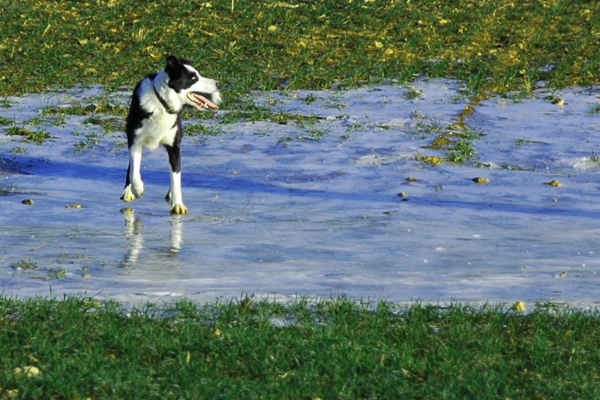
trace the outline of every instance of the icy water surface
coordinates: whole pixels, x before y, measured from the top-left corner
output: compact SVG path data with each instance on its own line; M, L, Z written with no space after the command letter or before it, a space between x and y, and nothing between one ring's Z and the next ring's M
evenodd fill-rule
M474 302L550 301L578 306L598 305L600 276L600 183L598 89L590 88L538 93L531 99L491 98L473 106L474 114L463 112L470 100L457 81L418 81L409 86L392 85L351 90L253 93L256 103L275 112L305 116L286 121L225 122L226 110L203 122L213 134L185 136L183 146L183 190L189 216L170 216L164 199L169 183L167 156L162 149L144 155L142 174L147 190L143 198L127 204L119 201L128 161L123 132L105 132L101 124L114 116L43 116L44 107L98 104L102 88L89 88L9 99L0 110L5 125L0 126L0 291L10 296L81 294L132 302L187 298L203 302L249 294L285 300L291 296L345 296L395 301ZM478 157L459 166L446 163L432 167L419 156L448 156L444 151L428 148L437 136L459 122L461 114L467 129L481 136L470 141ZM15 126L52 134L44 144L22 143L23 136L7 136ZM110 101L127 105L129 93L115 93ZM488 178L489 184L474 183L476 177ZM556 179L562 186L546 185ZM33 206L21 203L31 198Z

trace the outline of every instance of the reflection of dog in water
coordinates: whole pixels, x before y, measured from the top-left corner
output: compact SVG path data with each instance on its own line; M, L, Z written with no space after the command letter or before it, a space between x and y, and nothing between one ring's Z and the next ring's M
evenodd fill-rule
M130 208L126 208L121 210L123 216L125 221L125 232L128 248L122 266L127 267L135 265L139 259L141 251L144 247L144 238L143 234L144 226L142 216L134 216L134 210ZM180 252L182 240L182 222L179 217L171 217L171 228L169 248L168 254L172 256Z
M183 133L180 113L186 105L202 110L211 109L217 110L221 100L218 81L200 76L197 70L192 67L190 60L168 56L165 70L148 75L138 84L134 90L126 124L126 129L129 152L129 164L125 185L120 198L127 203L143 196L145 188L141 178L140 170L143 147L153 150L162 145L166 148L169 158L171 183L165 199L170 203L171 214L187 214L187 209L182 200L181 183L181 158L180 145Z

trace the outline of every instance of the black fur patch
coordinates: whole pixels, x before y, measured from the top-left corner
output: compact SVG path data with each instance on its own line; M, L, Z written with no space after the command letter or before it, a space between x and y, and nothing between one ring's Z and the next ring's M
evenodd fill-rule
M184 59L179 59L173 56L169 56L167 62L167 66L165 69L169 76L169 81L168 86L175 90L179 94L183 89L187 89L197 82L199 78L195 72L191 71L184 66L192 63L188 60Z
M141 106L140 97L138 92L143 80L138 83L133 92L132 98L126 122L126 131L128 143L128 146L131 147L135 139L135 131L141 127L144 121L150 117L153 113L143 109ZM157 74L153 73L145 77L153 80Z

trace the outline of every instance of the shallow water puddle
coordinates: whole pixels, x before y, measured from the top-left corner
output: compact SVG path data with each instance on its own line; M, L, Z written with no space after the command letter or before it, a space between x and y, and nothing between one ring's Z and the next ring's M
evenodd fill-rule
M5 124L0 127L0 289L8 296L84 294L127 301L140 301L184 297L200 301L234 297L243 293L282 298L293 296L346 296L397 301L526 301L547 300L581 306L598 304L600 219L599 133L598 89L574 89L553 93L540 92L532 99L491 98L474 106L475 113L463 117L464 126L482 136L470 141L478 156L460 166L447 163L432 167L421 158L448 154L429 145L455 122L469 102L459 83L445 80L416 81L410 86L385 86L352 90L255 93L254 100L274 113L304 116L283 121L225 122L226 110L203 122L221 134L185 136L183 148L184 200L191 214L171 217L163 198L168 188L168 163L163 150L145 154L142 173L147 192L143 198L127 204L119 200L127 164L123 133L107 129L88 115L43 115L43 108L95 103L103 96L101 88L76 88L68 91L10 99L12 107L0 109ZM41 145L21 142L26 136L7 135L14 126L53 135ZM128 93L115 93L109 101L127 105ZM544 98L550 94L563 100L562 106ZM479 176L490 181L481 185L472 180ZM104 121L115 117L94 115Z

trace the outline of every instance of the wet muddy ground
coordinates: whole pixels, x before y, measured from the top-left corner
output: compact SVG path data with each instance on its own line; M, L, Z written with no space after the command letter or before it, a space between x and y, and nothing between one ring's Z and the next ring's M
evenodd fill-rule
M127 106L129 92L103 94L101 87L81 88L5 100L0 110L0 271L0 291L9 296L81 294L130 302L188 298L199 302L250 294L280 299L296 296L345 296L395 301L476 302L549 301L581 307L598 305L600 277L600 158L599 89L579 88L553 92L541 89L531 98L493 98L473 103L458 81L418 81L409 86L390 85L350 90L252 93L255 104L294 118L251 121L225 119L229 111L219 111L208 121L186 120L184 125L203 123L206 133L186 135L183 146L183 195L190 215L172 217L164 197L169 185L167 157L162 149L145 154L141 171L147 190L143 198L127 204L119 201L128 162L124 134L118 130L124 118L100 114L79 116L47 113L48 107L96 104L102 99ZM477 134L466 142L476 151L462 164L430 165L432 157L448 157L448 150L438 149L431 142L453 129ZM52 135L40 145L32 141L41 130Z

